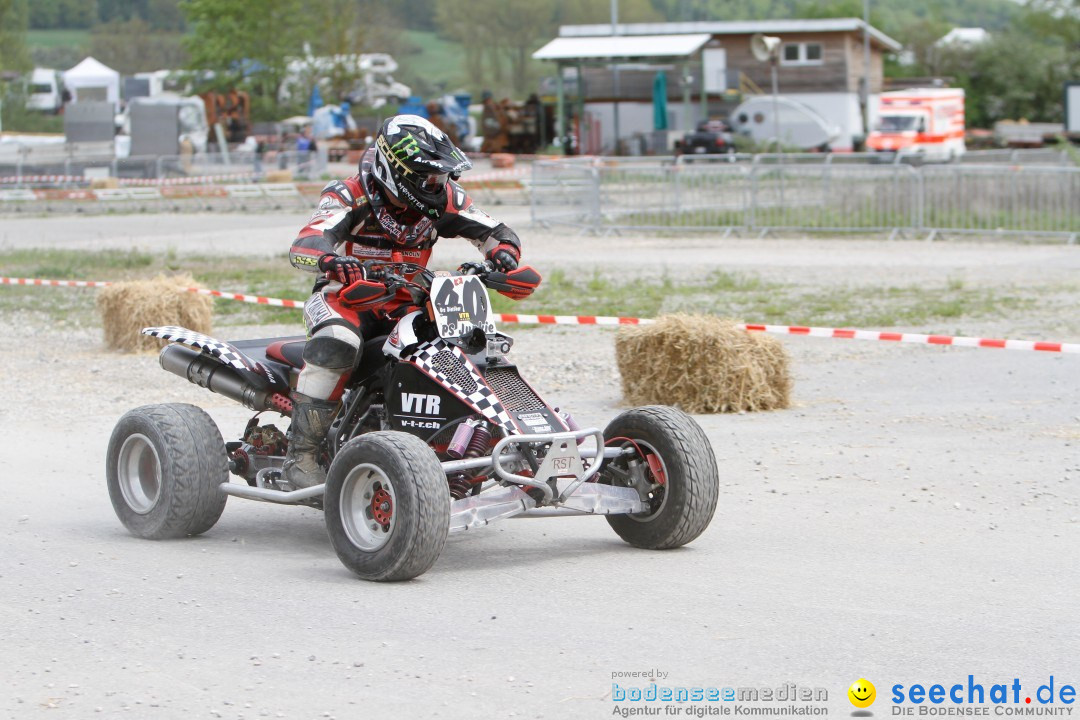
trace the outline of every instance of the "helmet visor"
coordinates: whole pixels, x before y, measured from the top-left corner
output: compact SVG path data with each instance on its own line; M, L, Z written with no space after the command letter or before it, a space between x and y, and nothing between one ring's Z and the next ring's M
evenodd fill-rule
M448 177L448 173L439 173L437 174L430 174L426 176L420 181L419 185L421 189L427 192L439 192L445 187Z

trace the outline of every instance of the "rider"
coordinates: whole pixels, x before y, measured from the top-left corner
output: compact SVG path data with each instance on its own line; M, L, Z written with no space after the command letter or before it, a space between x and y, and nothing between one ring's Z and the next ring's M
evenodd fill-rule
M341 292L373 279L368 262L410 262L425 266L438 237L465 236L499 271L515 270L520 259L520 240L513 230L478 209L456 179L473 165L445 134L426 119L413 115L390 117L379 130L374 145L363 154L357 175L326 185L316 210L291 247L290 262L299 269L321 273L303 310L309 338L303 353L304 365L292 394L293 410L288 451L283 469L284 478L297 488L310 487L326 481L319 459L330 420L365 340L389 332L396 319L390 314L408 304L407 293L372 310L358 311L342 301Z

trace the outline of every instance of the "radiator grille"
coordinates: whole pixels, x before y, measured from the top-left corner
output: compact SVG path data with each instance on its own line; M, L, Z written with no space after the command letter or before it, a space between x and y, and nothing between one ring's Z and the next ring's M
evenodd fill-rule
M515 368L490 368L484 378L494 391L506 410L513 411L531 411L543 409L545 404L522 379Z
M453 383L459 387L464 394L469 395L477 391L477 383L462 360L450 350L441 350L431 359L431 366L434 370L450 379Z

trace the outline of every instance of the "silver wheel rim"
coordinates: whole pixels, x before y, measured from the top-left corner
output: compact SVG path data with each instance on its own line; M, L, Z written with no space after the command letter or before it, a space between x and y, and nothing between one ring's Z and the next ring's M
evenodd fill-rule
M648 443L639 439L634 439L635 444L643 450L655 455L658 459L661 465L661 469L665 478L664 493L659 506L656 510L648 513L629 514L626 516L638 522L646 523L650 522L660 516L666 507L670 493L670 485L671 479L667 469L666 463L661 453ZM646 459L642 456L641 461L647 463Z
M161 465L157 451L150 439L143 434L132 434L124 442L120 450L117 467L119 484L122 495L129 508L136 513L142 515L150 512L158 500L162 486Z
M396 526L397 504L396 495L392 484L386 474L378 466L364 463L354 467L344 480L340 497L340 514L344 530L351 543L360 550L371 552L378 550L388 542ZM381 491L390 497L390 515L388 524L377 523L373 506L373 501Z

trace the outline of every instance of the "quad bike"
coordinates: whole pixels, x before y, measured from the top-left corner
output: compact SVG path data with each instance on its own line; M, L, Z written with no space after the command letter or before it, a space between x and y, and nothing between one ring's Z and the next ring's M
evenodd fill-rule
M291 415L289 392L303 364L304 337L226 343L180 327L147 327L142 333L170 341L159 354L162 368L255 410L239 441L225 443L214 421L200 408L185 404L149 405L125 413L113 431L107 454L108 489L116 514L132 534L152 540L202 534L218 522L228 495L255 500L323 508L330 541L343 564L365 580L408 580L428 570L440 555L449 532L473 530L508 517L603 514L617 534L631 545L658 550L688 544L707 528L717 503L718 477L714 454L702 429L685 413L665 405L634 408L615 417L604 430L578 427L570 414L546 403L506 357L514 341L495 327L485 286L516 298L529 294L541 278L528 266L503 274L486 265L470 264L455 273L436 273L411 263L384 263L379 269L383 280L346 288L341 294L360 308L375 307L404 292L412 299L390 334L366 341L326 435L324 460L328 468L325 484L296 490L281 477L289 437L272 424L260 424L263 410ZM245 482L229 482L229 472Z

